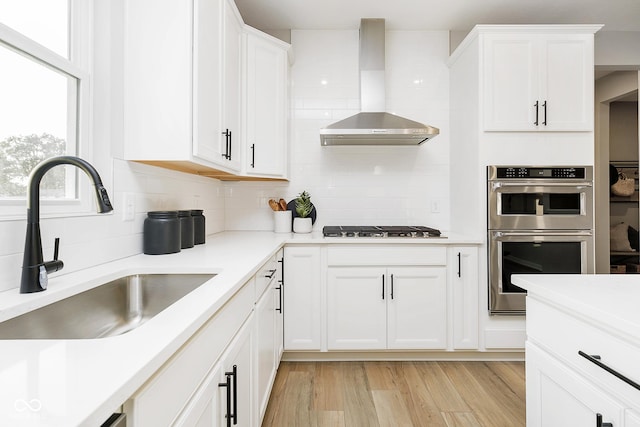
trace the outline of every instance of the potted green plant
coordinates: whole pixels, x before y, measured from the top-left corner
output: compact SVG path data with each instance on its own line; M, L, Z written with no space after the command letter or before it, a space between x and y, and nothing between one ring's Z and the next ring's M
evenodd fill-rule
M298 195L295 200L295 210L297 215L294 219L293 224L293 230L297 233L310 233L312 229L312 219L310 216L313 209L313 205L311 202L311 197L309 193L304 191Z

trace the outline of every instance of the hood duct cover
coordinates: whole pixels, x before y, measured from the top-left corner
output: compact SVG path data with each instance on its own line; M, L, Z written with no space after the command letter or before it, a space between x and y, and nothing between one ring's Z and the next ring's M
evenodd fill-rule
M320 133L321 145L418 145L439 134L439 129L411 120L385 112L385 19L362 19L360 30L360 92L362 112L321 129Z

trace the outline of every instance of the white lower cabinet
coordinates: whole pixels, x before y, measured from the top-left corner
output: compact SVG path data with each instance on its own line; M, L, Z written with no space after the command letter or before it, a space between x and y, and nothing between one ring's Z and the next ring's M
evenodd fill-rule
M270 387L275 377L277 364L276 319L276 306L277 290L275 276L256 304L256 354L257 358L256 363L257 371L256 375L257 381L256 387L257 391L257 396L258 414L260 419L264 413L269 399Z
M253 316L251 316L239 332L222 357L220 362L212 369L188 405L173 425L177 427L200 427L229 426L233 425L250 427L255 425L252 398L252 352Z
M178 426L182 427L255 426L260 424L265 411L282 353L282 326L281 304L282 265L283 251L281 250L264 264L252 278L140 389L124 405L129 427Z
M623 405L611 398L609 394L587 381L570 368L534 344L527 343L526 350L527 410L527 426L551 427L556 426L560 427L603 426L607 424L597 424L597 416L601 417L603 423L610 423L611 427L621 427L624 410Z
M526 385L527 427L561 426L566 427L598 426L603 427L640 427L640 388L637 384L640 377L640 371L637 367L637 362L640 358L640 350L635 335L628 339L603 324L600 317L607 318L607 312L598 312L595 307L582 304L578 296L569 302L559 293L558 301L537 298L534 288L533 296L529 291L527 298Z
M478 282L478 259L477 246L455 246L449 248L447 264L449 285L451 289L452 331L452 346L454 350L466 350L477 349L479 344L479 305Z
M308 246L286 246L284 252L284 271L285 283L283 292L284 320L284 350L321 350L321 313L322 305L321 301L322 267L320 254L321 250L319 246L310 245Z
M329 350L431 349L446 349L446 267L427 267L329 267L327 277L327 333Z

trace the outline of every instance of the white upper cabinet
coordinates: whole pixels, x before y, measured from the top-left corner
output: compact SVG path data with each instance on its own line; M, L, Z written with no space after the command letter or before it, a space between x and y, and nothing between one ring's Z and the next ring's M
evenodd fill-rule
M245 113L245 147L246 151L245 170L248 175L285 178L287 174L287 111L288 51L289 45L274 38L249 28L246 33L246 52Z
M241 152L240 148L241 134L241 54L242 22L234 4L226 0L194 0L193 57L193 124L194 128L193 145L193 155L221 166L232 171L239 171L241 166Z
M286 174L287 104L287 44L244 25L233 0L197 0L182 2L167 0L122 0L124 4L122 53L123 59L123 158L220 179L284 178ZM245 166L245 140L255 144L255 161L248 159L256 167ZM243 36L248 36L247 59L243 55Z
M533 32L530 26L518 26L496 32L489 31L482 35L481 50L484 64L481 68L484 98L482 111L485 131L593 131L594 68L593 49L593 30L567 26L561 31L550 30L546 32L538 27Z

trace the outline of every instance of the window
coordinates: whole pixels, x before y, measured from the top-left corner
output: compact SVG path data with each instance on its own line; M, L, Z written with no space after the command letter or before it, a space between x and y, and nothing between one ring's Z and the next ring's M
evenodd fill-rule
M0 0L0 111L0 171L0 204L3 216L24 212L27 182L30 171L42 160L57 155L86 155L88 110L89 106L88 75L84 70L90 48L86 34L86 22L90 22L86 0ZM71 204L79 204L80 192L77 183L78 168L56 167L47 173L41 183L40 190L41 200L53 200L43 205L43 212L64 211ZM53 205L59 208L48 208L44 205ZM21 207L13 212L11 206Z

